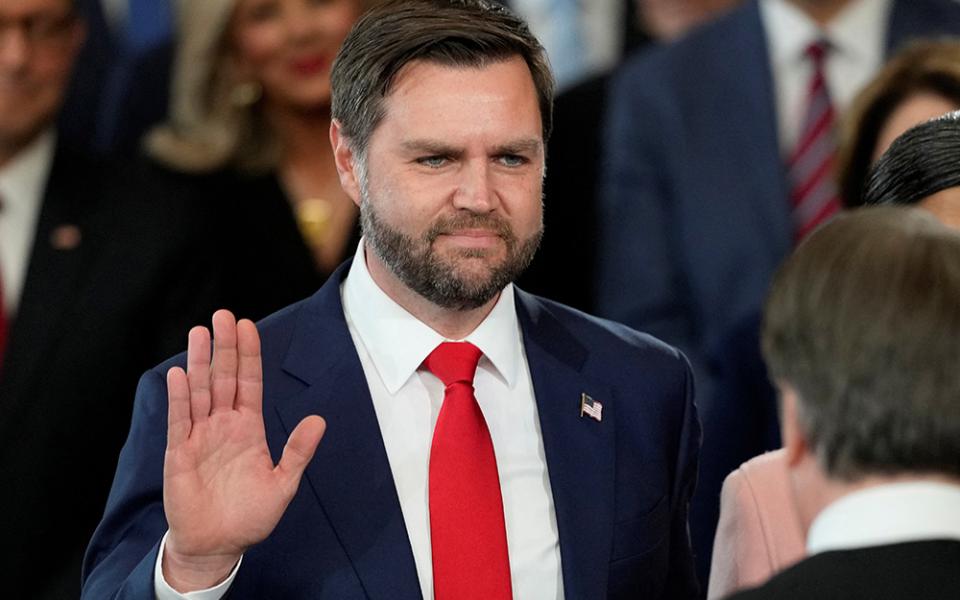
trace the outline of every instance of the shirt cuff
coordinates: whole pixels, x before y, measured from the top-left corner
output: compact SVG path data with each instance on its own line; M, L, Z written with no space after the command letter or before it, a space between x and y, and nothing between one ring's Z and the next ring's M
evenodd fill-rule
M242 560L242 556L225 580L214 587L190 592L184 594L176 591L165 581L162 571L162 562L166 541L170 531L167 531L162 538L154 570L154 588L156 600L219 600L224 597L235 578Z

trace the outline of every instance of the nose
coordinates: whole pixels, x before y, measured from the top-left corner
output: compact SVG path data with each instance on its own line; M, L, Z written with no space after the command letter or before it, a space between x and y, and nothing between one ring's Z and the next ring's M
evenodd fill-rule
M310 2L292 2L290 10L286 11L286 16L285 20L286 30L291 39L297 41L306 39L315 34L317 17L310 12L317 9L309 6Z
M486 160L477 159L465 162L462 170L460 182L455 194L453 203L456 208L478 213L490 213L498 207L499 201L492 178L493 174L489 164Z

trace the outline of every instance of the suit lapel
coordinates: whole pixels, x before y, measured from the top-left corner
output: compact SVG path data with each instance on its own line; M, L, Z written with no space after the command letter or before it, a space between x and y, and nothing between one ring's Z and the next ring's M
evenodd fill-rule
M421 598L421 591L415 564L389 463L363 370L345 322L338 288L349 267L349 263L342 267L310 301L301 316L283 366L284 371L309 385L301 393L278 404L277 412L288 435L299 421L310 414L322 415L328 423L326 434L306 471L306 479L343 546L368 597L374 599L392 599Z
M615 413L609 388L583 377L580 371L587 352L536 298L517 290L517 308L538 409L544 447L558 525L565 596L567 600L605 598L614 523ZM580 416L580 398L584 392L603 404L602 421Z

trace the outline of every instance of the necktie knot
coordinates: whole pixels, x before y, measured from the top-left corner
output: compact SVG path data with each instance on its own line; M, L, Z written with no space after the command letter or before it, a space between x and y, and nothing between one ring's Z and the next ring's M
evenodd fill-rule
M819 39L808 46L805 52L805 54L817 69L821 69L825 59L830 49L831 45L829 41L825 39Z
M448 387L455 383L464 383L472 385L479 360L482 353L477 347L468 342L443 342L437 346L425 360L422 364Z

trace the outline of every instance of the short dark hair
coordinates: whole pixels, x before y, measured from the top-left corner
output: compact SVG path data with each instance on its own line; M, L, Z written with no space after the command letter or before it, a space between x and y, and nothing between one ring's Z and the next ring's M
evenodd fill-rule
M799 423L827 474L849 482L871 474L926 473L960 476L960 374L956 371L960 353L960 235L919 207L867 207L843 214L812 234L782 266L775 277L766 305L762 337L763 353L773 378L797 390Z
M354 151L363 154L372 133L384 115L383 100L388 94L395 78L405 65L418 59L456 67L480 67L516 56L523 57L529 69L538 95L544 141L548 138L552 123L554 83L544 49L523 20L499 3L487 0L397 0L374 8L361 17L343 43L334 62L331 75L332 93L332 117L339 122Z
M914 204L943 190L960 186L960 110L913 127L895 140L874 167L868 180L864 200L864 204Z
M918 93L932 93L960 105L960 40L952 38L937 40L925 40L913 42L897 53L867 87L859 94L844 118L837 160L837 175L841 196L846 206L857 206L863 203L864 189L881 131L894 111L906 100Z

